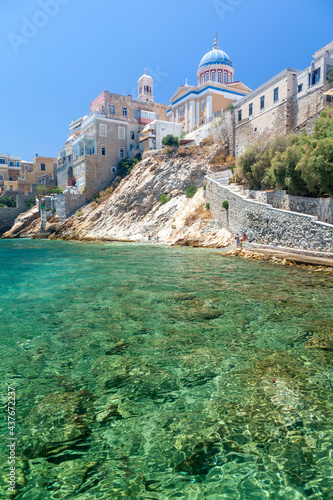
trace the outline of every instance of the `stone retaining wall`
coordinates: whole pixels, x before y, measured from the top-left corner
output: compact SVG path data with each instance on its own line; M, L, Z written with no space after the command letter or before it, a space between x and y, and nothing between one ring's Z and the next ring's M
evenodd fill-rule
M16 207L0 207L0 235L7 231L12 227L17 216L22 213L27 211L28 207L25 201L33 195L25 196L27 195L17 195L13 197L16 198ZM11 194L12 196L12 191Z
M244 196L260 202L269 204L276 208L314 216L316 217L322 222L333 224L333 198L314 198L289 195L284 190L277 190L274 192L251 190L247 188L241 188Z
M316 217L275 208L267 204L246 198L228 186L222 186L209 177L205 177L206 187L205 196L212 212L213 218L218 221L231 232L239 235L246 233L250 242L268 245L276 245L291 248L324 252L333 252L333 225L317 221ZM229 207L227 211L222 207L222 201L228 201Z

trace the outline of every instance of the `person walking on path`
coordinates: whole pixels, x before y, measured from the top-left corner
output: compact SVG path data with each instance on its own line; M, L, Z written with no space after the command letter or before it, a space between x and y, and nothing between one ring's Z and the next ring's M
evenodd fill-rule
M236 247L239 248L241 247L240 239L238 234L237 233L235 237L236 243Z

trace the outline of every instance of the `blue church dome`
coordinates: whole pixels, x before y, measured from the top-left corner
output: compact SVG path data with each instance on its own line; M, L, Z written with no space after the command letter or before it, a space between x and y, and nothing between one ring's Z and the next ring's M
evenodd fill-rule
M233 66L232 62L227 54L223 51L219 49L219 46L217 42L217 39L215 37L215 41L213 46L213 50L212 50L205 55L201 60L199 65L199 69L206 66L218 64L225 65L230 67L234 67Z

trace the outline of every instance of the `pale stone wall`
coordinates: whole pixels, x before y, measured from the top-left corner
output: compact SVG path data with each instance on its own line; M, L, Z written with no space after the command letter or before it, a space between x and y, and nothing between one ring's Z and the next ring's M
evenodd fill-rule
M54 201L54 206L57 215L60 221L63 221L74 213L81 207L86 203L86 198L85 194L61 194L63 195L58 195Z
M210 206L213 217L234 234L247 234L250 241L260 244L279 246L298 249L328 252L333 252L333 225L317 221L316 217L278 209L264 203L248 199L233 191L230 187L221 185L206 176L206 186L205 197ZM222 201L228 201L229 205L228 212L222 206Z
M14 200L16 197L16 207L0 207L0 235L1 235L12 227L17 216L22 213L28 211L28 206L24 201L33 196L32 192L28 196L17 194L19 195L14 194ZM13 192L7 192L3 195L8 196L13 196Z

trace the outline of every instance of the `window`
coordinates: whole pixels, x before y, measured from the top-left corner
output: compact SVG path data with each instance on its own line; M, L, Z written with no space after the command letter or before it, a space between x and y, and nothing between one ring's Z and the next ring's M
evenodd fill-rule
M120 154L119 155L121 159L122 157L122 160L125 156L125 152L124 148L120 148Z
M13 181L13 177L11 176L9 176L9 181Z
M201 103L201 110L204 111L205 109L205 101L204 99Z
M29 171L29 166L27 165L25 165L25 170L28 171Z
M42 163L41 166L41 171L45 171L46 167L45 169L45 164Z
M118 138L121 139L125 139L125 127L118 127Z
M81 169L81 173L83 174L85 170L85 164L82 164Z
M134 144L130 144L130 151L133 151L135 149L135 145Z
M201 85L204 84L204 74L201 74Z
M134 119L139 119L140 117L140 113L138 109L134 109L133 114Z
M0 175L0 181L3 181L4 179L4 175L2 172Z
M131 140L135 140L135 132L132 131L131 134Z
M115 115L115 105L110 105L110 113L111 115Z
M112 167L111 170L112 173L116 173L116 170L118 170L114 167Z
M332 102L332 96L330 95L326 95L326 101L328 102Z
M106 148L107 147L103 146L101 148L101 154L102 156L106 156Z
M106 124L100 124L100 136L105 137L107 137L107 128Z
M298 93L302 92L303 88L303 84L299 84L301 85L298 85Z
M216 80L216 73L217 72L213 71L211 73L211 81L215 82Z
M239 122L242 121L242 110L239 110L238 113L238 120Z
M4 158L0 158L0 164L6 164L6 160Z
M12 190L13 190L13 185L9 185L9 189ZM12 180L11 178L10 180Z
M129 116L128 115L128 112L126 107L123 107L122 111L122 115L125 117Z
M184 108L181 108L179 114L180 118L184 118L184 114L185 112Z
M205 82L208 82L209 80L209 72L206 72L205 77Z
M279 97L279 89L278 87L274 89L274 102L278 101Z
M249 116L252 116L253 114L253 103L249 104Z
M260 99L260 109L264 109L265 105L265 96L262 96Z
M222 83L222 71L218 71L218 83Z
M14 166L14 162L12 161L10 161L9 164L9 166Z
M18 160L16 163L17 168L18 167L20 167L20 163Z
M319 68L315 70L309 76L309 86L312 86L317 84L320 80L320 68Z
M228 72L226 71L224 71L224 82L225 84L228 83Z

